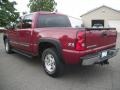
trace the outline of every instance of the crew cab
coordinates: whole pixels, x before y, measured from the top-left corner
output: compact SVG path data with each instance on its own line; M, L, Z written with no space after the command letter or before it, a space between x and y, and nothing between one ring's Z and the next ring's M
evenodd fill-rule
M15 24L8 29L4 34L3 38L6 52L9 53L16 52L24 55L29 57L40 56L40 60L42 60L42 64L45 71L49 76L56 77L62 74L64 69L64 65L69 64L91 65L98 63L103 64L109 64L108 60L113 57L117 55L118 49L116 48L116 44L117 32L115 28L85 28L81 27L81 23L80 20L69 16L57 13L45 12L39 11L41 12L36 12L29 14L26 15L16 20Z

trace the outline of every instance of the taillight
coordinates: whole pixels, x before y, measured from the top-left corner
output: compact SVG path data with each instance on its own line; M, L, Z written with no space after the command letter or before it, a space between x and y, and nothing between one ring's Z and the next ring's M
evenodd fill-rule
M85 32L78 32L77 37L76 46L76 50L81 51L85 50Z

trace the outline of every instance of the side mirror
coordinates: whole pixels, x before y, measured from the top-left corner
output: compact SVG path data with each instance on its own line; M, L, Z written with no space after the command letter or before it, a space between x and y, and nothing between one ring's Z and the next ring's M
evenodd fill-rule
M5 28L8 30L14 30L15 28L15 24L10 24L12 25L7 25Z
M14 26L10 26L8 27L7 25L6 29L9 30L14 30L15 29Z
M14 30L15 29L15 25L12 25L10 28L10 30Z

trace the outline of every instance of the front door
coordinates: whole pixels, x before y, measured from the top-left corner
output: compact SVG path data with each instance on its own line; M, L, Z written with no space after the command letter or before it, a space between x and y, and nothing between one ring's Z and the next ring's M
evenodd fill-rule
M9 35L8 33L9 40L12 46L12 47L17 48L19 48L18 38L19 40L18 35L18 30L22 29L21 28L22 22L21 24L21 19L19 19L21 18L17 19L16 23L15 28L8 31Z

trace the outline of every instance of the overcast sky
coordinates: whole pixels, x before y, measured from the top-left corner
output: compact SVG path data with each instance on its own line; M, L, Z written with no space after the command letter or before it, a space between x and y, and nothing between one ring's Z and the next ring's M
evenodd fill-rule
M66 14L71 16L78 17L83 14L90 10L100 6L102 5L106 5L115 9L120 10L120 0L55 0L57 3L57 8L58 12ZM27 6L27 5L29 2L29 0L15 0L18 4L17 6L16 4L16 7L19 12L23 12L25 11L29 12L29 10ZM13 1L13 0L9 0L12 1Z

